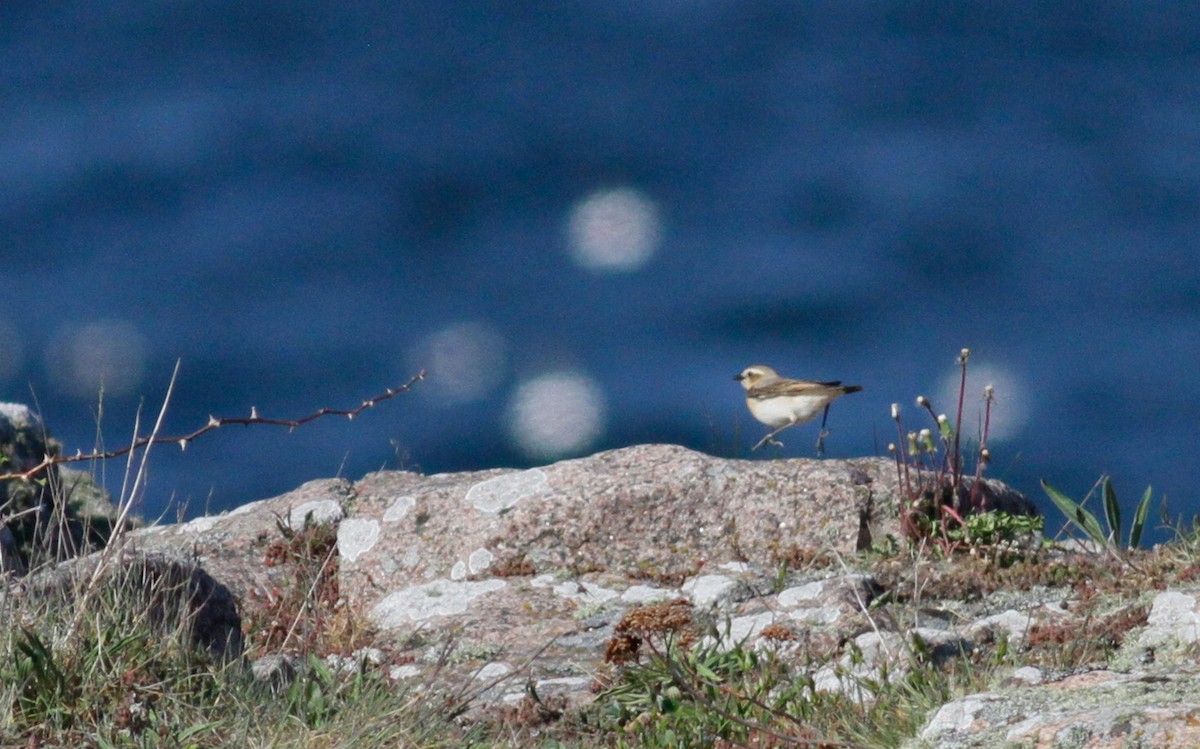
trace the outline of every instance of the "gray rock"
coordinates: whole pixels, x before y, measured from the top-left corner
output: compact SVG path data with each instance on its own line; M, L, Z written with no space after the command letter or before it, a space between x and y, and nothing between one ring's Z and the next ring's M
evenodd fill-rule
M0 571L21 574L44 563L53 563L102 547L106 542L116 517L116 510L105 491L86 472L51 464L31 480L13 480L0 482ZM38 416L25 405L0 402L0 473L23 473L40 466L47 456L57 456L63 447L51 435Z
M918 737L904 744L906 749L958 749L1000 747L1086 747L1090 749L1120 749L1133 746L1170 748L1200 746L1200 726L1195 717L1200 709L1200 680L1195 666L1185 672L1127 673L1097 670L1030 685L1017 681L1003 690L973 694L945 704L934 713Z
M875 512L879 518L893 517L887 532L899 533L894 518L895 467L887 460L828 461L798 460L771 462L724 460L668 445L641 445L525 471L498 470L424 477L399 471L370 474L357 484L353 533L340 534L345 590L364 592L364 576L415 582L492 576L489 571L527 564L536 573L569 574L573 571L600 571L652 581L678 581L723 562L748 561L770 564L792 546L854 552L860 529L859 509L879 496Z
M8 548L16 550L17 560L6 565L9 571L22 570L46 560L53 561L68 557L66 541L59 532L59 524L55 523L55 497L50 487L58 476L56 466L50 466L43 477L48 481L14 480L0 482L0 524L9 530L12 541ZM48 455L57 455L62 445L51 438L38 416L24 404L0 403L0 473L22 473L38 467Z
M253 677L257 682L264 685L276 694L286 691L295 680L297 675L300 658L279 654L270 654L253 660L250 669Z
M885 459L752 461L720 459L670 445L640 445L528 470L496 470L426 476L401 470L373 473L354 483L339 479L313 481L279 497L248 504L226 514L131 532L127 542L141 553L190 560L225 585L245 609L253 609L296 582L272 557L279 546L314 522L335 538L340 605L374 625L384 654L381 667L397 679L434 678L502 702L519 698L528 683L575 704L593 699L589 689L619 622L636 607L683 600L701 635L719 637L719 643L769 647L803 658L814 652L834 653L847 641L881 627L867 615L881 587L869 574L823 570L780 577L780 571L797 552L823 549L851 557L869 531L876 542L899 533L896 465ZM882 639L902 650L913 636L886 620ZM923 635L933 649L959 643L960 632Z
M620 613L640 601L686 597L702 610L714 605L731 616L752 617L738 622L740 635L758 632L769 622L757 612L739 613L736 606L767 589L771 573L791 547L830 548L852 554L860 535L860 511L878 496L877 525L898 534L892 499L897 472L887 460L758 462L720 459L669 445L641 445L525 471L499 470L428 476L402 472L372 473L356 484L353 512L339 529L341 588L349 603L397 641L456 620L464 638L485 653L503 653L511 665L536 659L535 678L566 678L585 675L562 664L596 661ZM552 641L551 658L539 648ZM599 630L588 626L597 620L608 624Z
M336 523L344 517L344 508L354 497L352 483L342 479L324 479L309 482L279 497L246 504L221 515L200 517L182 524L162 525L137 530L129 535L129 543L140 551L193 560L229 588L243 602L272 596L279 589L292 584L291 571L284 565L275 564L270 555L288 534L304 528L305 523Z
M1134 670L1151 664L1187 666L1195 662L1195 648L1200 639L1200 590L1192 588L1155 592L1150 602L1146 625L1133 637L1126 638L1114 661L1114 667L1126 670Z

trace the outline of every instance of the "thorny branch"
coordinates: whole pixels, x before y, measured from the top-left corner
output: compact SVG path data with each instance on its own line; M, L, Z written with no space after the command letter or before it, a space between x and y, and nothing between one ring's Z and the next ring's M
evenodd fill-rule
M175 443L185 450L190 442L209 432L226 425L240 425L263 424L288 427L289 431L325 416L345 416L350 419L381 402L408 391L418 382L425 378L426 372L422 370L403 385L366 400L354 409L339 409L323 408L299 419L289 420L266 418L259 415L256 408L252 407L250 417L219 418L211 416L204 426L186 435L171 437L143 437L124 447L115 450L84 453L80 451L68 456L46 455L40 463L24 471L0 474L0 481L15 479L30 480L51 466L61 464L95 460L105 460L125 455L148 445Z

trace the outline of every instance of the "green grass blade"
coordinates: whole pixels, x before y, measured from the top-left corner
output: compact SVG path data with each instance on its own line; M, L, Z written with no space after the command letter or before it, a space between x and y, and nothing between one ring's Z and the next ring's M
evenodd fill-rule
M1106 521L1109 530L1108 537L1110 542L1119 544L1122 532L1120 507L1110 477L1106 476L1102 479L1102 503Z
M1152 487L1148 486L1145 491L1135 510L1135 514L1130 531L1129 542L1129 548L1137 548L1140 543L1142 534L1148 515L1152 493Z
M1107 544L1108 540L1096 517L1082 506L1060 492L1043 479L1040 483L1043 489L1068 520L1075 524L1092 540L1098 543Z
M719 683L721 680L719 676L712 669L702 662L696 662L694 666L696 673L705 680L715 683Z
M183 730L174 738L178 742L183 742L201 733L213 731L221 726L224 720L215 720L194 725Z

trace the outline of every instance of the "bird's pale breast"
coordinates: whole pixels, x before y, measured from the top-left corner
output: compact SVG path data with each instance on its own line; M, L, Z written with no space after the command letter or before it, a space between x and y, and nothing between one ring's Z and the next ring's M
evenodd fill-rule
M758 421L773 427L779 427L791 423L801 423L811 419L819 413L830 399L828 395L812 395L810 396L778 396L762 399L748 398L747 403L753 415Z

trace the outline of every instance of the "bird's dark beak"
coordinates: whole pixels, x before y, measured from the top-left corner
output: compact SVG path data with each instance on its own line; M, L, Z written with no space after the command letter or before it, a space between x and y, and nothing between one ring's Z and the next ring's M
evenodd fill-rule
M740 381L742 380L744 376L743 374L735 375L732 379L736 381Z

